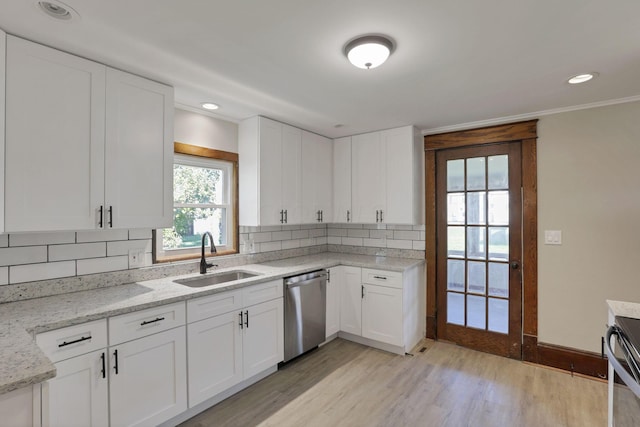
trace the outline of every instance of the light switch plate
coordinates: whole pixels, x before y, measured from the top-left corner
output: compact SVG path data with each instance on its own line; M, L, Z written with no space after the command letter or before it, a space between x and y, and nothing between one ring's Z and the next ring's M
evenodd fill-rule
M145 263L144 250L142 249L130 249L128 253L129 257L129 268L142 267L143 267Z
M544 239L544 243L547 245L561 245L562 243L562 232L559 230L545 230Z

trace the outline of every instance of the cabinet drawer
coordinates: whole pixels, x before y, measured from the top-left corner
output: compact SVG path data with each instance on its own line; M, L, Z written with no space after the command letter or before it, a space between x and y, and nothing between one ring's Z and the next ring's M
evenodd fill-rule
M128 341L177 327L185 324L186 316L186 309L184 301L125 314L109 318L109 343L111 346Z
M36 336L36 342L43 351L54 363L63 360L107 347L107 319L100 320L86 323L65 328L42 333Z
M283 283L282 279L281 279L247 287L242 289L242 294L243 306L246 307L274 299L283 297Z
M362 282L364 283L397 288L402 288L402 273L398 272L394 272L382 270L363 268L362 271Z
M242 306L242 290L237 290L220 293L187 301L187 322L191 323L237 310L241 310Z

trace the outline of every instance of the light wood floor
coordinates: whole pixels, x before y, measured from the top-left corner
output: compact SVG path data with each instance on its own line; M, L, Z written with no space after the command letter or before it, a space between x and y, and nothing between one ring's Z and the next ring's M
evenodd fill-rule
M426 346L427 350L412 356L397 356L343 340L337 339L310 354L283 367L276 373L184 423L183 427L228 426L305 426L455 426L527 426L544 427L575 426L606 426L607 388L605 383L466 349L450 344L426 340L417 347Z

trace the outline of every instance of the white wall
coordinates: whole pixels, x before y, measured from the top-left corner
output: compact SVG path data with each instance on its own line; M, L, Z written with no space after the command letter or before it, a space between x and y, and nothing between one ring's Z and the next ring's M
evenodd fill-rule
M176 108L174 118L174 140L178 142L231 152L238 153L238 124Z
M539 302L539 341L597 352L600 352L600 337L604 334L607 317L606 299L623 300L640 302L640 278L638 273L640 265L640 102L636 102L548 116L541 119L538 126ZM562 230L562 246L544 245L544 230Z

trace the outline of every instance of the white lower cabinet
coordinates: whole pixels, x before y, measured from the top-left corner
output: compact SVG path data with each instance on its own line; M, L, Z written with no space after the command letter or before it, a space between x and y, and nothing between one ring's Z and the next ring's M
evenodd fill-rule
M96 427L109 425L108 386L106 360L106 348L56 363L56 377L42 384L42 427Z
M187 304L187 316L190 322L187 326L188 336L189 407L193 407L276 365L284 359L284 317L282 279L243 288L242 290L225 292L191 300Z
M403 306L402 302L402 289L393 288L367 284L363 284L362 315L362 337L390 344L399 346L403 345L402 338L403 315L402 310Z
M32 426L36 427L40 425L39 412L39 397L40 385L35 385L22 388L6 393L0 395L0 425L10 427L17 427Z
M340 336L400 354L410 351L425 334L425 301L424 290L425 286L423 266L416 266L401 273L375 269L351 267L341 267L341 273L331 278L337 280L340 291Z
M362 313L362 293L361 268L357 267L342 266L335 269L339 272L337 276L332 279L337 281L340 288L340 331L345 332L360 336L363 328L361 319Z
M110 382L110 409L112 426L155 426L187 410L186 339L184 326L183 326L115 346L110 348L111 367Z
M342 283L343 269L342 267L335 267L328 270L328 279L326 285L326 331L325 338L328 338L333 335L338 333L340 329L340 283Z

